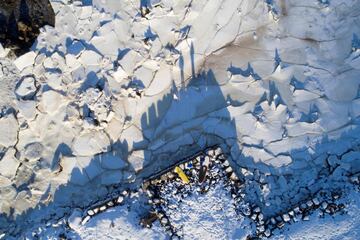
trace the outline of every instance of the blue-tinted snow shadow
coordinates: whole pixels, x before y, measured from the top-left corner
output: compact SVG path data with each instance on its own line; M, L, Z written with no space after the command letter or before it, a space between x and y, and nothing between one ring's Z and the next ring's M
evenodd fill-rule
M18 239L24 236L25 231L39 224L40 228L45 227L45 223L48 221L52 223L58 219L68 217L71 213L72 209L77 208L85 209L87 207L117 194L124 189L133 188L133 183L122 183L123 177L122 172L125 166L129 172L136 172L127 161L128 153L128 145L126 140L112 143L108 148L106 152L97 154L93 156L86 166L80 164L74 166L67 175L67 182L59 185L53 185L52 181L46 182L48 184L47 189L40 197L41 202L37 203L34 208L28 208L20 214L16 214L13 206L10 206L10 214L0 214L0 233L7 233L6 238L13 239ZM75 164L75 158L70 147L64 143L60 143L56 149L51 162L45 165L53 172L53 178L64 173L65 169L64 165ZM25 182L20 184L14 183L13 186L18 192L22 191L31 196L33 191L29 186L35 181L35 174L31 172L30 178ZM69 232L69 228L64 231L59 231L59 236L64 233L74 239L81 239L75 232ZM109 159L113 162L114 170L100 171L100 165L108 165ZM108 173L112 175L111 182L104 184L102 177ZM112 154L109 158L108 154Z
M243 155L240 148L243 143L237 143L237 125L227 108L229 105L239 106L244 103L235 101L228 95L224 95L220 86L211 69L207 71L194 68L194 46L191 45L191 57L192 75L190 79L183 79L183 69L180 70L181 87L173 85L172 90L159 101L153 104L142 116L141 127L144 133L144 138L156 140L157 145L153 152L145 157L144 164L147 170L140 173L141 177L145 178L164 169L168 169L181 160L203 151L208 147L218 145L225 149L235 159L231 164L241 180L245 180L239 168L247 168L253 175L272 175L271 181L266 187L253 179L246 180L246 193L245 200L253 205L260 206L266 218L286 211L305 200L321 190L328 190L341 188L342 184L350 174L360 171L360 162L355 162L346 167L340 163L331 167L328 162L328 156L333 155L339 157L352 149L357 149L360 144L359 133L360 135L359 118L355 119L338 137L333 137L323 134L315 144L308 141L304 147L298 148L291 148L274 157L290 156L292 160L289 164L278 167L264 162L255 162L253 157ZM282 97L274 81L269 81L269 95L265 95L261 100L286 105L286 101ZM257 81L263 80L248 63L247 70L232 65L227 70L234 75L239 74L246 77L252 76ZM308 123L316 122L319 109L315 105L310 108L309 112L303 112L300 121ZM256 117L263 111L257 104L251 113ZM277 52L274 57L276 63L280 66L281 60ZM296 89L301 87L293 76L292 83ZM180 68L184 66L182 54L180 56L178 64ZM158 109L167 109L166 114L159 114ZM188 133L194 141L186 143ZM175 133L173 138L167 129L172 129ZM264 149L262 145L254 145L253 148ZM179 148L171 148L170 144L178 144ZM178 139L184 139L185 143L179 144ZM265 200L272 202L269 207ZM204 101L208 104L198 104ZM284 139L289 138L285 133ZM187 131L183 130L188 127Z
M224 95L221 86L211 70L195 69L194 56L196 47L191 44L190 55L192 69L190 79L184 79L184 69L183 56L179 59L181 86L172 85L172 89L160 100L150 106L141 118L141 127L144 139L152 139L151 146L153 151L145 151L144 158L144 170L138 173L137 183L153 174L169 168L178 162L199 152L203 151L208 147L219 145L233 157L232 166L241 179L245 180L246 190L245 200L252 204L260 206L266 215L276 214L289 208L310 196L321 189L341 187L341 181L345 181L349 173L354 171L359 164L348 169L339 162L337 166L328 167L327 154L338 154L338 147L342 148L344 153L351 148L359 147L359 119L355 119L345 132L332 141L325 136L314 145L292 150L281 154L293 157L293 161L286 166L276 167L260 162L255 162L251 156L244 156L241 152L241 143L237 143L238 128L227 107L230 105L239 106L244 103L235 101L228 95ZM32 226L36 219L46 215L49 219L67 216L72 208L78 207L85 208L91 204L94 199L98 199L128 185L109 184L106 188L101 184L99 178L94 177L87 185L74 185L75 181L81 182L97 169L100 159L95 155L89 165L82 168L75 168L70 172L69 182L60 185L55 191L49 203L41 203L19 215L12 214L0 216L0 231L5 231L11 224L15 225L11 233L18 233ZM280 199L274 205L266 206L263 200L263 185L251 180L246 180L239 167L247 167L250 172L258 171L264 173L269 173L284 177L290 183L280 191L277 186L270 185L266 194L268 199ZM72 156L69 146L60 144L55 152L52 167L59 171L60 155ZM249 64L246 70L235 66L230 66L229 71L233 74L240 74L244 76L252 76L261 82L261 76L257 75ZM112 143L107 150L120 149L122 159L127 160L129 152L126 141ZM307 166L297 173L294 167L305 159L311 159L318 156L318 165L309 161ZM315 121L314 116L316 109L304 114L303 121ZM276 91L281 101L281 95L274 84L270 84L270 98ZM32 193L23 184L14 188ZM257 116L262 109L254 109L253 114ZM42 199L47 199L50 191L46 191ZM172 129L176 134L168 134L167 129ZM253 146L260 149L263 146ZM157 140L159 145L154 144Z

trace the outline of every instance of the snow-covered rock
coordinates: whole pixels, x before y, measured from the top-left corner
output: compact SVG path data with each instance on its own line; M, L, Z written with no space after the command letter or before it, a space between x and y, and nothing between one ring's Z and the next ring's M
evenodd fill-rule
M34 77L32 76L27 76L20 80L18 87L15 92L20 97L24 99L31 99L35 94L37 89L36 88L36 82Z
M118 184L119 183L123 180L123 175L122 171L118 170L112 170L114 171L109 171L103 174L102 173L101 179L101 183L104 185Z
M0 145L4 147L7 147L14 146L18 140L18 123L14 115L10 114L0 118Z
M98 158L101 163L101 167L104 169L112 169L110 170L119 169L124 169L127 165L127 164L121 157L118 153L112 152L106 152L108 153L103 153L96 156L96 158Z
M79 230L79 229L81 225L82 215L82 213L81 209L74 209L68 219L68 224L71 229L75 230Z
M57 111L58 107L62 105L64 100L65 100L64 96L59 93L55 91L50 90L43 93L41 99L41 108L46 112L50 114L52 114Z
M14 61L15 66L21 71L25 69L25 68L33 65L36 57L38 55L33 51L31 51L21 56Z
M18 168L20 164L19 160L15 158L15 156L16 150L12 148L9 148L1 159L0 162L0 175L9 179L12 179L15 175Z
M72 144L73 153L79 156L92 156L98 153L105 152L106 152L107 148L109 147L110 143L108 136L104 133L103 132L99 132L91 131L92 132L85 133L75 138Z
M37 142L32 142L34 143L31 143L26 146L25 147L24 157L29 160L31 161L33 160L37 160L41 158L44 148L44 147L41 143Z

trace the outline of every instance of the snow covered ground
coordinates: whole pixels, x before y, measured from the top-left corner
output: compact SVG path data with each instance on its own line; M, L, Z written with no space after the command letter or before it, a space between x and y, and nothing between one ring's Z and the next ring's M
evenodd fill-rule
M221 182L205 194L195 194L187 197L181 202L180 206L167 212L171 222L175 225L176 228L181 229L180 232L184 239L239 239L244 238L248 235L251 235L251 227L249 222L241 216L238 216L236 212L229 192L225 190L224 186Z
M205 195L198 195L190 196L184 200L180 208L176 209L167 213L170 219L175 226L180 229L179 234L185 239L237 239L246 237L250 232L250 223L236 214L228 192L224 190L223 185L218 185ZM136 201L127 206L122 206L111 209L106 212L93 217L90 221L76 231L81 239L94 239L94 236L103 236L107 239L168 239L169 235L165 231L160 225L159 221L155 222L151 229L139 227L140 216L144 215Z
M176 209L171 212L172 221L179 221L175 224L178 224L182 226L183 239L244 239L254 231L251 221L236 214L233 208L232 199L227 191L225 191L221 183L204 195L196 195L186 198L180 209ZM139 224L140 219L146 211L146 207L136 198L124 205L111 208L103 213L97 215L89 220L84 226L78 225L72 230L66 227L66 224L59 224L58 227L41 225L33 228L27 235L28 239L34 239L34 233L37 232L36 239L59 239L59 236L76 239L169 239L169 235L165 231L160 225L159 221L156 221L151 228L142 228ZM346 208L343 214L325 215L321 215L319 210L313 212L309 215L309 219L305 221L292 222L285 225L282 229L274 231L272 236L268 239L277 240L287 239L300 240L304 239L319 240L340 240L345 239L354 240L359 238L360 234L360 196L359 187L352 186L345 196L340 201L346 204Z
M184 239L245 239L252 231L250 221L237 217L231 206L231 202L229 197L226 192L221 189L221 184L217 188L205 195L198 198L190 198L185 201L183 207L178 211L174 211L174 218L181 218L181 223L184 227ZM324 217L319 217L319 210L310 215L308 221L293 222L287 225L281 230L275 231L273 236L269 238L275 240L286 239L301 240L305 239L314 240L341 240L345 239L352 240L359 239L360 235L360 193L357 191L352 191L341 201L347 203L346 214L325 215ZM107 236L107 239L145 239L159 239L165 237L157 225L152 229L141 230L145 232L153 232L146 235L139 229L133 231L138 222L129 216L127 211L121 211L115 210L108 213L101 215L80 231L82 239L91 239L97 232L98 236ZM120 225L116 230L111 227L111 221L116 221L115 226ZM127 218L124 223L123 217Z
M296 240L305 239L318 240L323 239L330 240L339 240L346 239L348 240L359 239L360 235L360 204L359 200L360 194L358 191L351 191L342 201L347 203L346 214L330 216L328 215L324 217L319 217L319 212L315 212L310 215L309 221L303 221L295 223L285 227L284 230L274 233L274 236L270 239L292 239Z
M15 60L0 58L0 127L0 234L11 235L16 238L34 225L66 218L77 208L84 208L118 190L127 187L138 187L144 179L210 146L219 145L227 153L234 169L245 182L245 201L260 207L265 217L280 214L322 190L327 191L344 186L351 175L360 171L359 128L360 104L359 86L360 80L360 0L305 1L289 0L196 0L123 0L103 0L81 1L51 0L56 16L56 27L45 27L30 52ZM289 238L308 233L310 223L295 223L296 229L289 230ZM356 218L340 218L344 231L341 236L351 238L346 232L357 232L351 225ZM331 220L327 218L314 221L314 226L319 226ZM139 230L143 236L156 236L149 230ZM0 57L6 56L6 50L0 47ZM129 210L129 222L134 218ZM276 237L287 237L285 232ZM126 221L120 215L118 221Z
M140 217L145 213L144 208L136 199L127 205L121 206L109 210L102 214L96 216L83 226L82 226L75 232L79 235L79 239L131 239L169 239L168 235L160 225L161 224L157 221L151 229L141 227L139 223L140 221Z

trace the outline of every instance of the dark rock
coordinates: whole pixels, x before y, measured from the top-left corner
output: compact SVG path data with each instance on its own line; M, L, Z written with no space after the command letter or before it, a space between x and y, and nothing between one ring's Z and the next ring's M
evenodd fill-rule
M150 213L140 220L140 225L144 227L148 227L148 228L152 226L153 222L158 219L158 215L154 212L150 212Z
M46 25L55 26L55 15L50 3L49 0L0 0L0 42L4 47L8 47L12 49L16 55L20 55L28 51L35 41L40 32L40 28Z

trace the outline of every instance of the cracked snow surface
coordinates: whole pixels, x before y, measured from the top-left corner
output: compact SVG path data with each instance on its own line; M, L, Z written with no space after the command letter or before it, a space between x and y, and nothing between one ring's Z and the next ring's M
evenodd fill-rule
M0 196L0 237L19 236L29 228L47 221L66 217L76 208L85 208L95 201L105 198L116 189L141 185L143 180L210 146L218 145L227 153L236 173L244 183L246 201L260 207L266 218L283 213L322 190L329 191L342 186L350 177L360 172L360 92L360 0L354 0L272 0L147 0L98 0L86 1L50 0L56 14L56 27L44 27L30 52L13 60L6 58L7 50L0 47Z

